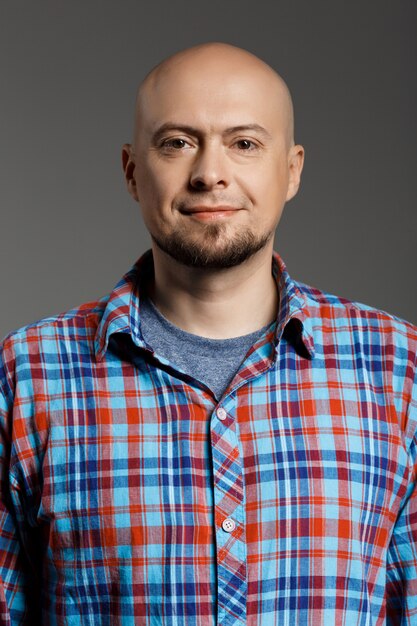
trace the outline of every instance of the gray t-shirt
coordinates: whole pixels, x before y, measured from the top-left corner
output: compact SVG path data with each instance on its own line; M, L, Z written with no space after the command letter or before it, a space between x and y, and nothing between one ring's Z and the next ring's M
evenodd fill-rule
M148 297L144 297L141 301L141 328L144 339L157 355L162 356L185 373L191 375L205 384L214 392L216 399L220 399L229 383L234 376L249 350L254 344L273 324L268 325L250 334L230 339L210 339L186 332L168 321L159 311Z

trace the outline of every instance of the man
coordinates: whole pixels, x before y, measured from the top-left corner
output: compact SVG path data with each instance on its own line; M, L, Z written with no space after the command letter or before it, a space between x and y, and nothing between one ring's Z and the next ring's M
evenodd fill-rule
M324 293L291 279L273 246L273 236L285 203L298 191L304 156L304 148L294 143L291 99L284 81L268 66L248 52L217 42L182 51L158 65L139 88L133 144L123 146L123 165L129 193L139 202L153 244L107 298L14 332L4 341L1 362L1 484L0 571L3 593L2 624L163 625L375 625L417 623L417 511L415 490L417 410L415 371L417 328L386 313Z

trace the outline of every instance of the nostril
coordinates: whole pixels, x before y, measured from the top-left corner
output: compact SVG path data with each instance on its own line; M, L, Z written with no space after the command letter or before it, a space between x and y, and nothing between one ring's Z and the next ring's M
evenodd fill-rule
M191 179L190 184L191 182L192 187L200 189L205 189L207 186L206 182L201 178L194 178L196 179Z
M223 178L211 177L209 176L205 177L201 176L195 177L191 177L190 182L191 187L198 189L210 189L216 187L222 187L228 185Z
M194 183L194 185L199 187L201 188L203 188L207 185L203 182L205 181L199 180Z

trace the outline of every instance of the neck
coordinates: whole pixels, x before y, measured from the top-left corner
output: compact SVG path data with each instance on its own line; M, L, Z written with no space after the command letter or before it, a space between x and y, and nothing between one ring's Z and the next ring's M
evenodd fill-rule
M160 311L171 323L188 332L213 339L223 339L236 337L251 333L267 325L276 318L278 307L278 293L271 269L272 257L272 243L238 266L219 270L211 270L188 267L178 263L154 245L153 250L155 273L155 282L150 287L150 295L154 303Z

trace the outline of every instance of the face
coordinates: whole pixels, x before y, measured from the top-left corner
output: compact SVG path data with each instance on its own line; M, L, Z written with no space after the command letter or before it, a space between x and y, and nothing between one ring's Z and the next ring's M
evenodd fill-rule
M232 72L217 62L200 73L193 63L175 69L148 88L142 96L134 144L124 146L123 155L125 173L130 193L140 204L144 221L152 237L155 252L160 249L184 265L203 268L223 268L238 265L260 250L272 250L274 233L285 203L297 192L303 161L302 147L290 145L284 103L280 101L279 88L258 68Z

